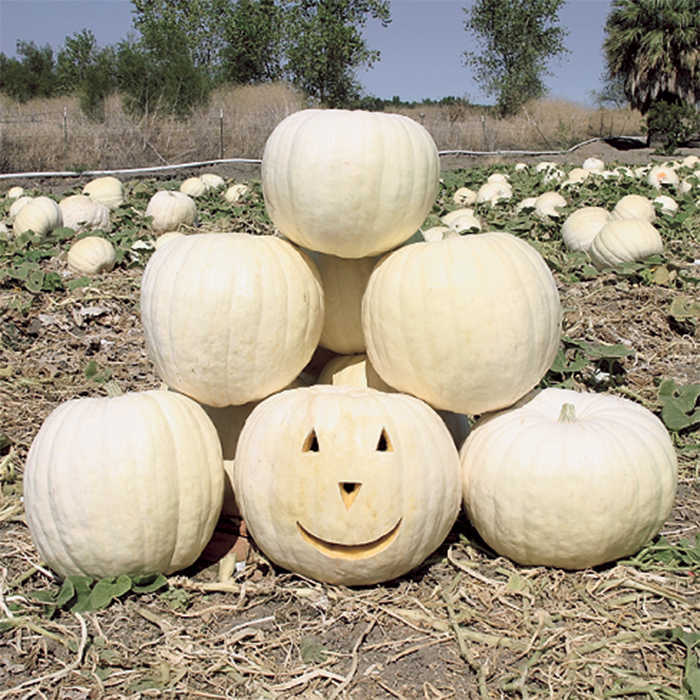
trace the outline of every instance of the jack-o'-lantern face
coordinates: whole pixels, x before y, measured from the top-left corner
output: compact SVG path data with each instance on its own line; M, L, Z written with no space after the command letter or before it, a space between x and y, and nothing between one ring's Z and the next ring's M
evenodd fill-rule
M453 442L440 417L425 403L407 395L344 387L316 386L282 392L264 400L251 414L240 435L233 471L234 490L249 530L261 550L278 565L319 580L352 585L384 581L403 574L423 561L444 539L457 516L460 498L459 459Z

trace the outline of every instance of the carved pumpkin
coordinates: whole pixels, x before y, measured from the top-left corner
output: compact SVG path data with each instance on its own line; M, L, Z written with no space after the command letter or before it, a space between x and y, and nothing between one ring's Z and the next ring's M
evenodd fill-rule
M345 387L316 386L280 392L264 400L254 409L241 431L233 468L234 491L249 530L260 549L277 565L318 580L349 585L371 584L396 578L416 567L443 542L456 518L460 507L460 479L458 454L447 429L432 408L412 396Z

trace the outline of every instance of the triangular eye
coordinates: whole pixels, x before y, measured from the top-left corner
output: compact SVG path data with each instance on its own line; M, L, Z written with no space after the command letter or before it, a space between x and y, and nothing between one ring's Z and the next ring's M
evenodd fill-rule
M384 452L389 451L393 451L393 447L386 431L383 427L376 447L376 451Z
M306 438L303 444L302 449L303 452L319 452L319 443L314 429L312 429Z

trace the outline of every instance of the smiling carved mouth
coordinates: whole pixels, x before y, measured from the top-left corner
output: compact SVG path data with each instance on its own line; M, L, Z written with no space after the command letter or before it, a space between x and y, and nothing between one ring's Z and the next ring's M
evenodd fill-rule
M395 538L397 534L401 523L401 518L397 523L389 532L370 542L356 545L348 545L326 541L319 538L309 532L297 521L297 527L303 539L305 540L326 556L333 558L346 559L362 559L370 557L384 550Z

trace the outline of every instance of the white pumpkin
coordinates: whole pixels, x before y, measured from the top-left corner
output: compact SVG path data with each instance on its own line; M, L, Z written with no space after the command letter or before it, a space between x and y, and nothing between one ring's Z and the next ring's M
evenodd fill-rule
M170 231L159 234L155 239L154 248L157 249L164 245L175 238L180 237L185 235L184 233L176 231Z
M562 187L567 187L572 185L579 184L583 182L591 176L592 170L583 168L574 168L568 172L566 180L562 183Z
M447 226L434 226L420 231L423 240L427 241L440 240L445 237L445 235L455 230Z
M677 203L674 199L669 196L665 195L660 195L653 199L654 203L659 205L662 213L667 214L672 214L676 212L679 207Z
M236 183L227 188L223 196L227 202L235 204L245 197L250 191L250 187L243 183Z
M363 299L362 316L367 352L371 362L385 382L401 391L418 396L434 407L467 414L477 414L511 405L539 382L551 365L559 346L561 327L561 308L557 288L551 273L540 254L528 243L508 233L491 232L464 236L456 234L437 241L417 243L397 249L380 260L372 273Z
M447 213L441 217L441 221L448 227L458 232L461 232L473 230L480 231L482 227L480 220L475 215L473 210L469 208L460 208Z
M72 244L67 255L67 266L75 272L89 274L112 270L116 261L116 252L112 243L103 237L95 236L86 236Z
M182 236L157 249L146 266L141 285L141 314L147 348L159 375L169 386L205 404L216 406L238 405L262 398L287 386L301 371L310 359L319 341L323 323L323 292L319 274L311 260L287 242L272 236L256 236L240 233L208 233Z
M42 559L61 576L82 575L97 577L160 572L167 574L183 569L196 560L211 537L220 512L223 495L224 471L220 444L212 422L195 402L174 392L151 391L110 398L78 398L59 405L43 423L30 448L24 472L24 503L30 532Z
M8 212L8 218L10 222L13 222L20 210L27 204L32 201L33 197L27 195L23 195L13 200Z
M561 216L559 209L567 206L567 200L559 193L552 191L548 191L538 196L535 201L535 212L538 217L543 218L557 218Z
M124 186L120 180L113 176L105 176L94 179L86 184L83 188L82 193L88 196L95 201L105 205L111 210L121 206L125 200Z
M25 191L23 187L19 186L13 186L8 189L5 196L9 199L16 199L24 195Z
M461 207L467 206L476 203L477 193L466 187L459 187L453 195L453 202Z
M78 232L94 230L98 229L108 233L111 229L110 211L107 206L90 198L86 195L78 194L65 197L59 203L63 225Z
M206 192L207 188L201 177L194 176L185 179L179 186L179 191L191 197L195 198L201 196Z
M671 511L676 492L677 464L672 442L662 423L648 410L631 401L614 396L550 388L532 394L512 408L483 418L475 424L461 451L464 502L467 515L483 539L498 553L526 566L542 565L576 569L591 567L635 553L657 533Z
M488 203L493 205L500 201L509 200L512 196L512 187L507 182L499 181L493 181L482 184L477 191L477 203Z
M200 176L200 180L204 183L206 190L217 189L224 186L225 182L223 178L219 175L215 173L204 173Z
M369 257L391 249L411 237L423 222L435 201L438 190L440 165L436 146L431 136L422 125L403 115L361 111L309 109L297 112L284 119L274 130L266 142L262 160L262 185L267 211L274 224L285 237L309 249L346 258Z
M151 227L156 233L175 230L181 225L188 226L194 225L196 220L196 204L190 196L182 192L176 191L160 190L153 195L147 205L145 215L152 217Z
M459 458L447 428L434 411L422 401L410 396L349 387L316 386L277 393L254 408L241 432L232 468L234 491L247 526L256 544L277 565L317 580L348 585L365 585L395 579L419 565L442 543L456 519L460 505Z
M589 157L584 160L582 165L582 169L590 171L596 171L600 172L605 169L605 165L604 161L598 158L594 157Z
M603 226L592 242L588 252L594 264L599 268L612 267L627 262L637 261L654 254L663 253L663 242L658 231L652 224L645 220L624 219L622 220L612 220Z
M516 207L515 212L519 213L525 210L534 210L537 199L537 197L527 197L520 201Z
M669 167L665 165L659 165L651 168L647 175L647 182L654 188L659 189L663 186L676 187L679 183L679 178L673 167Z
M311 253L312 257L320 274L324 295L324 322L319 344L323 347L341 354L362 353L365 349L365 342L362 329L361 314L362 297L371 273L377 261L376 257L351 259L318 253Z
M567 249L574 251L587 251L595 237L606 223L610 221L611 215L605 208L589 206L577 209L567 216L561 228L562 239Z
M642 195L630 194L622 197L616 204L611 214L611 218L615 220L630 219L642 219L651 223L656 219L656 212L653 202L648 198Z
M15 216L13 222L13 231L16 236L30 230L39 235L44 235L62 225L62 219L61 212L57 203L52 199L46 196L38 196L23 205Z

